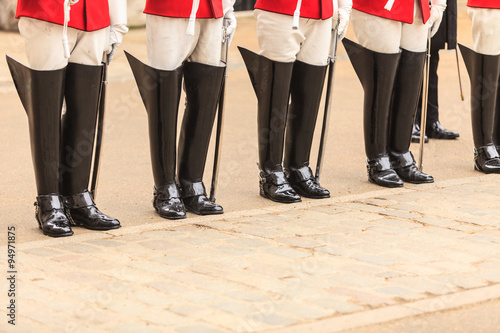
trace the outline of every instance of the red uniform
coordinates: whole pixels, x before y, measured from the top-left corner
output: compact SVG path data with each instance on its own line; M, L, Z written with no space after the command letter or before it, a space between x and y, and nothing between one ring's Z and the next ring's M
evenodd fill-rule
M110 26L110 20L108 0L82 0L71 6L70 19L68 26L77 29L85 31L92 31L104 28ZM16 14L16 18L24 17L28 17L62 25L64 24L64 9L62 0L18 0Z
M179 18L189 18L192 10L193 1L181 0L146 0L146 4L144 13L168 17ZM222 0L200 0L200 2L196 17L199 18L220 18L224 16L223 9Z
M391 11L384 8L388 2L388 0L355 0L353 3L353 8L362 12L381 17L410 24L413 23L414 11L414 0L396 0L393 5ZM423 22L426 23L430 16L429 0L419 0L420 7L422 14Z
M469 7L473 7L486 8L500 9L500 1L496 0L468 0L467 6Z
M303 0L300 9L300 17L315 19L327 19L333 16L333 0ZM259 9L288 15L293 15L297 5L297 0L256 0L255 9Z

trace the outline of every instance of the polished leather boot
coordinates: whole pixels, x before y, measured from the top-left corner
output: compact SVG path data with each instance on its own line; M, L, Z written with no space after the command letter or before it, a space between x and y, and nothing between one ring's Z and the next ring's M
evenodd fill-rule
M331 195L328 190L320 186L312 174L309 164L310 152L320 103L324 84L327 66L318 66L312 65L299 61L295 61L292 74L290 89L291 102L287 117L285 150L284 163L283 163L289 183L298 194L305 197L317 199L323 198L327 198Z
M411 152L406 152L408 153L392 156L391 157L392 167L403 181L415 184L430 183L434 182L433 176L429 175L422 172L416 167L414 158Z
M100 212L95 205L88 190L93 154L94 142L98 112L103 81L103 67L69 63L67 67L65 95L66 105L66 112L62 119L60 167L60 192L68 209L68 218L76 225L95 230L106 230L119 228L120 224L118 220L109 217Z
M498 144L494 130L499 127L494 122L499 119L495 114L499 108L497 104L499 99L500 55L488 55L480 54L460 44L459 45L471 82L471 115L473 138L475 150L474 163L475 169L487 173L499 173L498 152L495 153L495 145Z
M20 98L28 117L30 143L38 195L36 204L36 219L44 234L52 237L71 236L72 232L59 195L59 171L61 118L66 72L66 68L50 71L41 71L33 70L19 63L11 58L7 57L7 62Z
M478 149L474 148L474 166L475 170L483 172L487 174L492 173L500 173L500 158L497 150L495 146L488 145L490 146L479 147Z
M176 176L176 153L177 145L176 141L178 112L181 90L183 66L171 71L156 69L144 64L130 54L125 52L132 70L148 115L150 150L152 168L155 185L153 204L156 211L161 217L169 219L180 219L186 217L185 208L180 198L180 192L175 180Z
M290 185L287 180L284 173L281 171L277 171L266 174L262 172L259 174L260 180L260 195L263 197L279 203L294 203L302 201L300 197Z
M64 237L73 235L68 218L67 218L64 207L61 201L61 197L56 194L51 194L47 195L39 195L35 204L36 207L35 212L35 217L38 223L39 227L45 235L53 237Z
M246 49L238 47L243 58L258 100L258 133L260 180L260 194L265 197L277 202L287 203L301 201L299 197L289 184L284 175L282 164L283 158L285 128L287 119L290 90L290 85L294 63L288 63L273 61Z
M153 203L153 205L156 211L161 217L169 219L182 219L186 217L186 212L185 207L182 201L177 184L173 183L172 184L163 186L161 188L155 189Z
M403 182L396 172L392 167L390 160L388 156L380 156L382 157L375 158L371 160L367 160L367 169L368 177L369 181L375 184L382 186L391 188L400 187L404 186Z
M420 143L420 135L421 137L420 129L420 125L418 124L413 124L411 142L416 143ZM428 137L426 134L424 137L424 143L428 143L429 141Z
M223 213L223 207L210 201L207 197L203 181L203 176L208 150L212 129L214 122L221 90L223 75L226 68L187 61L184 66L184 78L186 94L186 107L183 118L179 141L178 175L183 201L187 209L195 214L206 215Z
M98 210L89 192L85 190L84 192L74 195L64 197L63 200L68 213L68 217L72 225L79 226L92 230L108 230L120 228L120 222L116 219L109 217Z
M423 70L426 52L412 52L402 49L401 56L394 86L393 95L393 99L389 116L390 131L389 145L389 154L392 165L392 167L403 181L417 184L424 183L431 183L434 181L433 177L422 172L417 169L413 156L409 150L412 133L412 129L418 105L423 76Z
M314 199L330 198L330 192L326 189L320 186L318 182L315 178L310 167L304 165L304 167L287 172L287 179L291 186L295 191L298 195Z
M441 125L439 121L435 121L435 122L428 123L426 130L426 134L429 138L447 140L451 140L455 139L459 137L459 133L457 132L448 130Z
M389 133L389 114L397 70L401 54L387 54L375 52L367 49L345 38L344 37L343 43L352 64L364 90L363 122L365 147L367 158L368 177L369 181L378 185L386 187L399 187L403 186L403 182L392 168L388 155ZM411 129L409 133L411 136Z

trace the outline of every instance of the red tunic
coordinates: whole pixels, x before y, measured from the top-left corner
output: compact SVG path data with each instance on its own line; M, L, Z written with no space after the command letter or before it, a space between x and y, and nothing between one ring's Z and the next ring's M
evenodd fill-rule
M333 16L333 0L302 0L300 12L300 17L315 19L327 19ZM293 15L297 5L297 0L256 0L255 9L259 9L288 15Z
M108 0L82 0L71 6L69 27L85 31L92 31L101 29L110 26L110 21ZM64 24L64 9L62 0L18 0L16 14L16 18L23 17L28 17L62 25Z
M467 6L471 7L488 8L496 9L500 9L500 1L496 0L468 0Z
M393 5L390 11L384 8L388 2L388 0L353 0L353 8L360 11L373 15L389 19L406 23L413 23L414 11L414 0L396 0ZM420 8L422 12L423 22L426 23L430 16L430 8L428 0L419 0Z
M178 18L189 18L192 10L193 0L146 0L146 4L144 13L162 16ZM223 17L223 9L222 0L200 0L200 2L196 17L199 18L218 18Z

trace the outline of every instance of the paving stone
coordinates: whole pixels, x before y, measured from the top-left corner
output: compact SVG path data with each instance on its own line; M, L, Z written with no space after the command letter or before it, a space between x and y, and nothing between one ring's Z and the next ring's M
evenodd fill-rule
M165 251L176 248L181 247L181 243L176 243L169 241L157 239L150 239L152 240L142 241L137 244L139 244L149 249L154 250L161 251Z
M153 261L168 265L169 266L184 267L190 264L188 260L187 261L185 257L175 256L170 254L159 257L154 258L150 259L153 260Z
M337 205L324 205L326 206L322 206L312 207L307 210L309 211L318 212L327 214L332 215L338 214L351 211L349 208L345 207L341 207Z
M277 312L286 314L284 316L295 318L299 321L315 319L326 317L331 315L335 312L333 310L325 309L318 306L308 304L301 302L297 300L282 300L271 303Z
M256 311L256 307L251 303L246 302L230 301L227 301L223 302L218 302L212 305L217 309L222 310L232 314L241 315L242 315Z
M267 247L271 246L271 244L263 240L255 238L232 238L228 240L228 242L236 246L246 248L258 248Z
M419 214L408 212L407 211L393 210L394 211L386 210L388 211L380 212L381 215L397 217L397 218L412 219L417 219L421 217L421 215Z
M486 270L482 270L484 271L480 271L473 275L481 279L494 283L499 283L500 281L500 275L498 271Z
M64 263L68 262L77 261L83 258L85 258L86 257L81 255L75 254L63 254L65 255L56 256L51 258L52 261Z
M182 316L162 309L155 308L155 309L149 312L142 315L141 318L145 323L150 323L162 327L164 331L168 329L170 331L172 327L180 325L185 325L192 324L192 320L187 317Z
M403 229L412 229L420 227L420 225L414 222L413 222L406 220L391 218L382 218L384 219L379 219L375 221L376 226L377 225L383 225L394 228Z
M301 258L308 257L312 255L311 253L293 249L281 246L277 246L279 247L274 247L263 249L263 252L269 254L276 256L288 258Z
M286 236L288 233L283 230L267 228L256 227L250 226L245 226L241 227L238 227L232 230L238 233L246 234L264 238L274 239L274 238Z
M328 290L328 292L334 295L338 295L347 296L351 299L357 304L365 304L372 307L378 307L384 305L391 305L396 303L395 301L389 298L378 295L372 292L367 292L357 289L339 287L335 287Z
M384 210L385 209L377 206L361 202L350 202L348 203L341 203L340 206L343 207L347 208L353 211L376 212L374 213L376 213Z
M225 254L232 256L244 256L249 255L253 253L251 249L247 249L236 246L224 245L225 246L221 246L213 247L217 250Z
M416 221L423 223L427 225L430 225L438 227L456 227L458 226L458 222L453 220L443 219L432 217L420 217L422 218L417 218Z
M30 249L20 250L20 253L26 253L31 254L42 257L52 257L59 256L64 254L64 251L58 250L60 249L48 248L32 248L34 249Z
M482 287L487 285L488 283L484 280L468 276L445 275L438 276L432 277L432 279L443 282L451 284L464 289L468 289Z
M402 287L396 286L386 286L388 287L383 287L375 289L376 292L384 295L387 297L393 297L402 299L408 301L424 298L426 296L424 295L419 293Z
M155 290L146 290L142 289L142 290L128 294L127 298L138 301L144 304L152 306L156 308L166 308L171 306L176 303L177 300L175 298L171 298L166 295L162 293L159 293Z
M405 235L409 235L412 231L410 230L385 226L371 226L370 229L371 232L382 233L397 236Z
M116 268L118 267L114 263L96 259L97 258L86 258L81 260L75 261L68 263L71 267L81 269L95 271L103 271Z
M134 322L131 322L127 323L121 324L110 328L110 330L114 332L125 333L135 333L139 332L143 333L159 333L163 331L160 327L154 327L153 325L143 324Z
M61 244L53 247L76 253L85 254L89 254L97 252L101 250L98 247L84 244L82 243L64 243L66 244Z
M220 329L222 328L217 328L211 327L207 325L188 325L190 326L185 326L177 327L174 332L185 333L219 333L228 332L225 330Z
M451 293L457 291L456 287L450 283L433 281L423 277L415 277L406 276L402 277L396 277L389 280L391 285L401 286L407 289L416 291L419 293L428 293L436 295L441 295Z
M313 304L320 307L340 313L344 314L363 310L363 307L352 303L336 300L329 298L320 298L316 299L312 299L307 303Z
M291 246L300 248L311 249L324 245L320 242L315 240L315 239L308 237L285 237L287 238L283 238L277 239L278 242Z
M73 282L71 282L61 278L49 277L51 278L45 279L41 279L33 282L33 284L39 287L42 287L51 291L60 292L62 292L79 288L79 285Z
M127 245L127 243L122 241L117 241L115 237L114 239L99 239L87 241L86 243L93 245L105 247L117 247Z
M177 303L168 308L168 310L174 313L188 317L201 318L207 317L213 314L215 309L209 307L196 305L197 304L178 302Z
M71 271L66 273L58 274L58 276L62 278L75 283L86 284L91 284L100 283L104 281L105 279L97 274L89 272L77 271Z
M393 265L397 263L397 261L381 256L366 254L362 254L364 255L355 255L351 257L357 260L374 264L379 265L386 266Z
M145 285L153 288L159 291L164 294L169 295L174 295L187 292L190 289L176 282L169 280L162 279L162 280L153 281L146 284Z

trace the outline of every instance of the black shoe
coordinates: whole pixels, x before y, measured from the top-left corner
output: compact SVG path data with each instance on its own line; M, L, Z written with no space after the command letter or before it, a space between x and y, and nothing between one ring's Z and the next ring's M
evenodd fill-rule
M383 156L373 160L367 161L367 167L368 177L369 181L378 185L391 188L403 186L403 182L398 175L395 170L391 169L391 164L389 159L387 156Z
M177 185L174 183L159 188L155 190L154 194L153 205L156 211L162 218L173 219L181 219L186 218L186 210L184 205L180 198L179 191Z
M107 216L98 210L89 192L85 191L75 195L63 197L68 216L71 223L76 226L80 226L92 230L107 230L120 228L120 222L116 219Z
M262 171L259 175L260 179L260 195L273 201L283 203L293 203L302 201L300 197L290 185L287 181L283 172L279 171L277 172L272 172L265 175Z
M302 168L289 172L287 179L292 188L301 196L309 198L315 199L330 198L330 192L326 189L320 186L318 182L315 179L310 168L306 166L302 167Z
M459 133L445 129L440 123L441 122L437 121L427 126L426 133L426 134L429 138L438 139L450 140L455 139L459 137Z
M420 129L420 125L414 123L412 131L412 135L411 142L416 143L420 143L420 135L421 137ZM424 138L424 143L428 143L429 141L429 139L427 135L425 135Z
M478 148L479 149L474 148L474 164L475 170L477 170L487 174L492 173L500 173L500 160L498 152L494 146L486 146Z
M64 237L73 235L68 218L65 213L63 204L62 204L60 195L50 194L48 195L42 195L38 196L34 206L36 206L35 217L44 235L55 237Z
M205 188L203 182L197 182L195 183L184 183L181 185L182 187L183 202L186 209L191 212L200 215L206 215L223 214L223 207L210 201L207 196Z
M433 176L429 175L422 172L416 167L414 158L411 152L406 152L406 153L398 155L391 154L391 158L392 166L398 175L403 181L416 184L427 183L433 183L434 181Z

